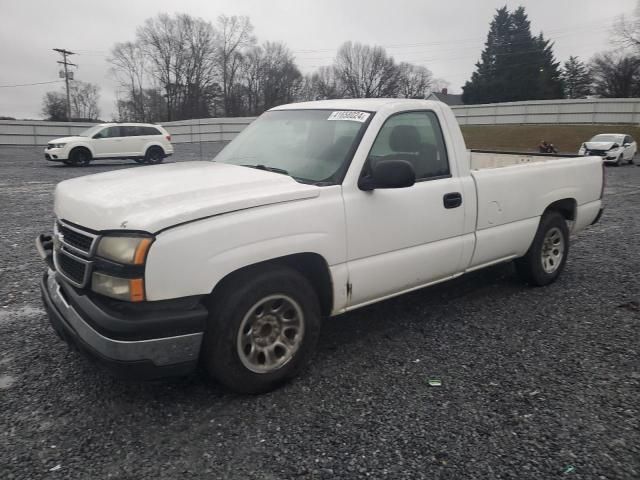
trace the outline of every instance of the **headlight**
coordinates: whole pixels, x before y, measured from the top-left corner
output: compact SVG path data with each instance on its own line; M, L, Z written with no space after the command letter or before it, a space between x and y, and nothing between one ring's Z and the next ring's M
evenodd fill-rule
M105 236L100 239L97 250L97 255L106 259L123 264L130 265L143 265L145 261L148 250L152 242L152 238L141 236Z
M143 279L139 278L134 279L115 277L99 272L94 272L92 275L91 289L95 292L116 299L134 302L142 301L145 299L144 290L144 283Z
M52 144L53 148L62 148L67 144L65 143L56 143Z

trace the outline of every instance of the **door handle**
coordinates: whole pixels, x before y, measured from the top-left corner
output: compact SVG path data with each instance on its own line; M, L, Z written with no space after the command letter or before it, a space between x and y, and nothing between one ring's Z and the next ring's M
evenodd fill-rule
M462 203L462 195L458 192L454 192L452 193L448 193L444 195L443 200L444 207L447 209L455 208L459 207Z

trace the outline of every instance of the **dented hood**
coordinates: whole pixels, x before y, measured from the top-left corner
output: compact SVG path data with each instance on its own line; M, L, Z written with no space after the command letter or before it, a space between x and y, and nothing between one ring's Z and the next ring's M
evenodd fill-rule
M615 145L621 146L620 145L620 144L616 142L585 142L585 145L588 150L601 150L605 151L610 149Z
M199 161L133 168L86 176L61 182L56 188L54 210L58 218L96 231L109 230L139 230L153 233L181 223L234 211L277 203L318 197L320 187L298 183L290 177L282 174L245 167L206 161Z

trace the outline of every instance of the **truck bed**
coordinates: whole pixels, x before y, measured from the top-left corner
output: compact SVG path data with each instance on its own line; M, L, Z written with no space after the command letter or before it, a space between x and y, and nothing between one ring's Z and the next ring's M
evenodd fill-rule
M548 206L558 201L564 201L568 209L575 212L569 229L579 231L594 220L601 206L600 195L602 184L602 160L597 157L586 157L555 155L471 151L471 176L475 184L476 198L476 247L470 267L475 268L485 265L502 253L514 258L524 254L535 234L540 217Z
M555 154L545 154L526 152L512 152L500 151L478 150L471 150L471 170L475 170L499 168L521 164L552 161L567 158L578 158L578 155Z

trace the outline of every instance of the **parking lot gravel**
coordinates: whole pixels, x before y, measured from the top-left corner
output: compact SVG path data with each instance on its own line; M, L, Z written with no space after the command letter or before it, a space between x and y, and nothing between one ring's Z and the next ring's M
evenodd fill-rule
M518 281L510 264L501 265L324 321L318 354L301 377L271 394L244 397L229 393L200 372L185 378L143 383L124 382L108 376L61 342L50 328L40 302L38 283L44 268L34 248L35 236L52 228L52 193L57 182L68 178L122 168L153 168L126 161L101 162L81 169L44 162L40 147L0 147L0 479L188 479L192 478L321 479L341 478L440 479L640 479L640 167L607 168L606 211L600 223L572 238L569 261L559 281L545 288L529 288ZM212 157L218 145L177 145L173 161Z

